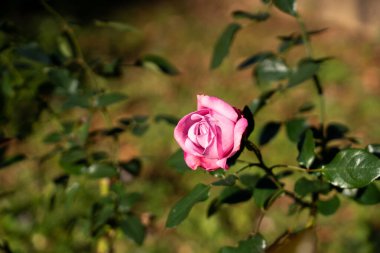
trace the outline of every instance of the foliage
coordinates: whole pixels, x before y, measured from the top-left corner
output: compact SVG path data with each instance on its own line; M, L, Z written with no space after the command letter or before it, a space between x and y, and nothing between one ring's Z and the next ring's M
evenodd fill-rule
M218 191L219 195L211 201L207 213L208 217L217 213L222 205L230 205L253 200L262 213L247 240L240 241L236 247L227 246L220 249L220 252L278 252L295 252L300 240L308 240L303 236L315 230L318 215L332 215L340 208L340 200L344 195L345 189L349 188L361 191L363 195L351 195L358 203L377 204L379 197L378 187L373 182L380 178L380 159L376 156L377 144L371 144L366 149L352 146L357 144L355 139L347 136L349 129L346 125L325 121L326 112L323 87L319 77L319 69L331 57L315 58L312 52L310 37L326 30L308 31L298 11L294 0L280 1L262 1L267 7L267 12L252 13L242 10L234 11L231 16L238 21L244 19L250 22L263 22L271 18L270 10L274 8L293 17L300 26L300 35L280 36L278 51L260 51L248 57L238 65L237 70L252 69L254 81L264 92L248 106L255 117L267 104L267 100L276 98L276 94L291 91L296 87L310 83L314 85L320 99L320 120L318 124L312 123L304 113L313 110L314 106L310 103L299 108L300 115L295 115L284 122L274 119L265 123L259 134L258 146L246 138L242 143L251 154L251 161L239 161L245 165L236 171L209 174L222 177L208 186L202 185L209 192ZM266 245L265 240L260 234L260 225L266 211L270 210L274 202L284 195L292 200L290 216L295 212L299 213L304 210L309 210L309 222L302 225L297 233L286 233L280 236L270 245ZM283 124L285 127L288 138L298 149L297 165L278 164L270 165L264 160L261 148L276 137ZM218 68L227 56L234 39L244 27L237 22L229 24L215 44L210 68ZM180 200L170 212L167 223L167 227L180 224L187 216L182 216L173 223L175 213L188 213L193 205L207 198L194 199L193 195L198 189L198 184L189 194ZM305 46L305 56L298 59L295 66L289 65L286 52L299 45ZM289 190L284 181L296 172L302 175L296 182L293 190ZM255 174L245 173L249 168L257 168L262 171Z
M380 204L380 144L373 143L364 147L351 135L350 128L354 126L325 120L330 108L326 108L323 79L320 74L330 62L330 56L316 57L311 46L311 38L325 32L326 28L307 30L297 7L297 0L263 0L260 10L235 10L231 14L233 20L225 26L215 44L209 66L215 75L219 74L218 68L226 63L235 43L244 32L257 34L254 28L274 20L277 12L299 25L299 31L278 36L275 50L264 48L243 57L236 66L237 72L250 71L255 88L261 92L246 103L242 114L250 121L246 137L242 143L243 150L229 161L230 169L206 173L190 170L184 161L182 149L170 154L171 137L154 131L159 126L171 130L179 121L178 115L174 116L172 111L188 109L181 99L200 87L178 88L182 74L196 75L191 68L177 68L173 61L165 58L160 48L167 41L152 41L157 47L155 52L143 52L124 42L124 38L139 44L150 44L136 39L146 34L133 24L118 20L107 20L100 16L87 22L76 20L59 8L55 9L44 2L34 4L41 9L37 18L31 21L26 17L16 16L31 23L24 28L16 19L0 20L0 170L1 176L0 191L0 252L122 252L126 250L144 252L172 252L167 248L160 248L157 242L165 238L173 250L189 251L188 244L194 246L196 252L206 251L205 244L221 253L258 252L293 252L306 243L316 248L316 227L330 222L331 216L340 210L347 198L359 206L356 210L367 212L366 206ZM178 94L178 107L165 110L153 101L144 101L142 107L154 106L159 113L154 115L134 109L139 100L147 98L142 87L137 87L140 97L125 91L125 87L134 85L129 76L147 77L150 92L157 92L157 78L163 78L172 87L164 99L160 90L155 96L165 104ZM273 113L273 102L283 105L289 104L283 97L300 89L309 89L306 103L285 116ZM128 50L112 58L103 58L102 53L90 47L95 37L102 44L103 35L116 36L116 44L124 44ZM273 211L286 214L285 229L275 224L273 237L267 236L264 231L265 220ZM293 163L271 163L271 157L278 156L269 148L276 145L281 157L287 156ZM79 35L85 25L91 25L92 33L82 40ZM376 241L378 228L374 228L361 235ZM282 198L288 206L286 211L275 207ZM157 148L156 142L163 137L167 146ZM215 231L227 231L228 238L222 238ZM318 101L311 101L313 90L317 91ZM266 114L265 122L257 122L257 117ZM176 43L181 44L180 33L176 33ZM145 145L151 147L152 155L142 144L145 138ZM97 8L97 2L83 1ZM298 153L291 157L290 146ZM183 24L181 17L175 17L179 25ZM190 14L194 26L199 25ZM114 52L116 46L112 45L109 50ZM305 54L298 53L304 48Z

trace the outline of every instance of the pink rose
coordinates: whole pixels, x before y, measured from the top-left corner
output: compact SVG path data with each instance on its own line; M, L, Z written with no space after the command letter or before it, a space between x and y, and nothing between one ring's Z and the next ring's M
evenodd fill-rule
M248 125L248 123L239 110L233 107L219 98L203 95L197 95L198 102L197 111L191 113L183 117L178 123L174 131L174 137L184 152L184 158L187 165L194 170L198 167L202 167L208 171L215 170L219 168L228 169L227 159L233 156L240 148L242 137Z

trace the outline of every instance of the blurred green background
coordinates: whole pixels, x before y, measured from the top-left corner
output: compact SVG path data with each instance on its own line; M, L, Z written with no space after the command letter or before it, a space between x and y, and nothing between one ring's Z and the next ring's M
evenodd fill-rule
M227 59L219 69L211 71L209 66L214 43L226 25L232 21L231 12L237 9L253 11L263 8L259 1L203 1L199 0L187 1L162 0L152 1L99 1L51 1L51 5L73 26L86 59L91 64L119 59L123 62L121 76L106 79L109 89L126 92L128 100L120 105L111 107L111 118L114 123L122 116L168 114L180 117L196 109L196 93L217 96L240 108L249 103L260 94L260 89L253 83L250 70L237 71L236 66L246 57L262 50L275 50L278 44L276 37L298 31L296 22L277 10L268 22L246 25L236 38ZM137 246L125 237L117 235L116 252L176 252L180 253L201 252L216 252L221 246L232 245L251 231L256 210L252 202L224 208L212 218L206 218L207 202L197 205L187 220L176 229L166 229L164 225L170 207L198 182L212 182L212 177L201 171L180 173L167 165L167 160L178 147L172 136L173 127L164 123L152 123L143 137L121 135L121 146L118 156L123 160L139 155L143 160L142 175L126 185L129 191L140 191L144 198L136 208L149 228L143 246ZM359 7L358 1L348 1L345 7L317 0L300 2L300 12L310 29L328 28L329 30L311 39L315 57L331 56L335 58L325 63L320 72L326 95L327 121L341 122L350 126L351 134L361 140L359 146L380 142L380 70L380 27L376 15L371 14L377 5L375 1L362 1L366 7ZM55 158L41 165L35 159L51 148L41 141L47 133L56 128L53 120L43 113L32 126L32 134L25 139L13 142L8 153L23 152L29 159L0 171L0 239L8 240L14 252L90 252L93 243L86 233L87 223L83 220L70 227L71 217L87 217L98 194L98 184L94 181L86 181L73 198L70 208L65 207L65 192L56 189L53 179L62 173ZM369 253L380 252L380 222L378 206L360 206L349 199L341 199L342 207L334 216L319 218L318 235L318 252L348 252ZM59 30L57 22L36 0L2 1L0 12L1 19L13 22L27 40L37 41L48 51ZM255 117L256 130L250 139L256 140L260 129L267 120L286 120L295 114L299 106L309 101L318 102L314 89L310 83L289 92L283 93ZM284 197L277 201L263 221L262 232L270 243L290 225L295 228L305 220L306 215L286 216L289 200ZM283 130L275 140L263 148L263 154L270 163L296 163L297 148L288 141ZM163 56L176 66L181 73L174 77L149 69L136 68L132 63L147 52ZM96 20L126 23L138 28L134 33L96 26ZM105 123L101 117L95 117L92 129L103 127ZM300 47L291 51L289 57L303 55L304 49ZM79 176L70 177L69 186L85 181ZM56 208L49 208L52 192L56 193ZM318 107L310 116L312 122L318 120ZM13 113L28 114L29 108L20 106L21 110ZM291 179L286 186L293 187ZM230 170L240 169L237 164Z

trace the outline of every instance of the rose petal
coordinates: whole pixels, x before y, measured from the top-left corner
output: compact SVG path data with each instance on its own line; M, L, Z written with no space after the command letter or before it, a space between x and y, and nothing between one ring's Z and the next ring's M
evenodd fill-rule
M202 111L193 112L184 116L178 123L174 130L174 137L177 142L182 149L185 150L185 144L186 140L188 137L188 132L190 127L197 122L200 121L204 115L208 114L208 110L200 110ZM197 120L193 120L192 118L193 117ZM198 115L198 116L192 116L194 115ZM200 115L201 117L197 117Z
M189 139L186 139L185 143L185 147L183 148L184 152L192 154L198 156L202 155L204 152L204 148L198 146Z
M221 167L217 164L218 159L211 159L203 157L199 157L200 165L198 165L204 168L204 169L208 171L212 171L217 169Z
M233 148L234 144L234 133L235 123L231 121L231 120L223 116L216 112L213 112L212 117L217 120L217 126L218 124L219 133L217 130L217 140L218 146L219 158L222 158L229 154Z
M196 170L200 165L200 161L199 157L193 155L185 152L184 155L184 159L186 163L192 170Z
M240 148L241 142L242 137L248 125L248 121L244 118L240 118L242 119L239 119L235 126L234 133L234 145L233 149L229 155L229 157L233 156Z
M198 106L198 110L208 109L214 111L218 112L220 114L228 118L234 122L236 122L238 118L238 115L233 107L224 101L216 97L214 97L203 95L197 95Z
M224 169L227 170L228 168L227 162L227 158L224 158L219 160L215 163L219 166L219 167Z

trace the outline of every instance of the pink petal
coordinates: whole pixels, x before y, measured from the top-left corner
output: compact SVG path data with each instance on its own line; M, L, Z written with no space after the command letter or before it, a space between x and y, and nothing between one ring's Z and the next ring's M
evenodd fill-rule
M191 154L189 154L185 152L184 155L184 159L186 163L192 170L196 170L200 165L200 161L199 157L195 156Z
M227 158L225 158L218 160L216 163L219 167L224 169L225 170L229 169L228 168L227 162Z
M203 157L200 157L200 165L198 165L204 168L204 169L208 171L212 171L217 169L221 167L217 164L218 159L211 159Z
M202 119L202 117L197 117L200 115L202 116L207 114L209 110L200 110L202 111L193 112L184 116L178 123L174 130L174 137L177 142L182 149L185 150L185 142L188 137L188 132L190 127L194 124Z
M234 133L234 145L233 149L230 154L229 157L233 156L240 148L241 142L242 137L248 125L248 121L244 118L240 118L242 119L239 119L235 126Z
M214 97L203 95L197 95L198 106L198 110L207 109L217 112L222 115L228 118L234 122L236 122L238 118L238 115L234 108L230 105L224 101L216 97Z
M213 112L212 117L217 120L217 129L220 131L217 131L217 139L219 154L219 158L222 158L226 156L226 154L229 154L233 148L234 144L234 133L235 123L233 122L229 119L223 116L216 112Z
M185 153L190 153L190 154L198 156L203 154L205 149L199 146L198 146L189 139L186 139L184 148L182 148Z

